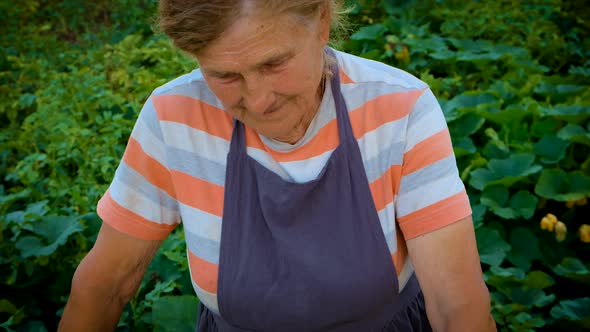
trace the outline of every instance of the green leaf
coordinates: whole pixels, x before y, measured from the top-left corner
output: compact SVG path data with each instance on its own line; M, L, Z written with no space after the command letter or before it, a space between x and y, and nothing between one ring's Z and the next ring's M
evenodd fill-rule
M520 312L517 316L511 317L509 327L514 331L529 331L534 332L534 327L542 327L546 325L545 321L539 317L532 317L529 313L525 312Z
M538 289L543 289L551 286L555 284L554 279L546 273L541 271L532 271L527 274L526 280L524 284L526 287Z
M354 33L351 37L352 40L373 40L380 39L387 30L383 24L378 23L373 25L365 26L361 27L358 31Z
M493 266L499 266L504 260L508 251L512 248L508 243L506 243L497 230L484 227L482 227L476 230L476 240L481 262Z
M484 273L485 280L487 284L495 287L499 290L504 293L513 287L517 287L521 286L526 279L525 271L519 268L515 267L506 268L502 268L498 266L492 266L489 270Z
M555 295L551 294L547 295L544 291L540 289L521 287L513 288L506 295L513 301L524 305L528 307L536 307L541 308L546 306L552 303L555 299Z
M507 188L500 185L495 186L490 186L484 189L481 196L480 200L482 204L488 207L492 212L501 217L505 219L515 219L517 216L512 208L506 206L509 199L509 193Z
M34 236L24 236L19 239L16 244L16 248L20 250L23 257L37 257L50 255L56 251L58 247L64 244L70 235L82 231L82 227L75 218L62 216L47 216L35 224L33 230L40 237Z
M525 228L519 227L512 230L510 234L510 242L512 250L508 256L508 260L516 266L526 271L530 269L533 260L540 260L543 258L540 251L537 237L532 232Z
M560 130L557 134L558 137L562 139L570 142L579 143L590 146L590 134L581 126L573 124L568 124Z
M485 119L473 113L468 113L449 123L449 130L453 138L460 138L471 135L478 131L482 126L485 122Z
M172 332L179 331L194 331L196 326L198 303L198 299L194 296L185 295L181 296L167 296L159 297L154 303L152 310L152 319L154 326L154 331L159 331L163 332L168 331Z
M539 109L541 116L550 116L570 122L577 123L581 123L587 120L590 116L590 106L584 105L556 105L552 107L540 107Z
M585 266L583 262L577 258L567 257L562 260L562 262L553 268L554 272L559 275L585 284L590 285L590 271L587 266Z
M578 66L571 66L568 72L570 74L574 75L578 75L586 77L590 77L590 68Z
M474 228L477 229L483 226L483 221L485 213L487 210L485 206L481 204L477 204L477 205L472 206L472 219L474 223Z
M558 305L554 306L551 310L551 316L556 319L565 320L573 322L585 328L590 329L590 297L586 297L584 298L580 298L573 300L568 300L560 301Z
M504 109L496 108L491 108L481 109L477 111L477 115L480 117L501 125L505 125L513 123L519 123L525 117L534 113L535 111L535 104L528 105L524 103L517 104L513 104L508 106Z
M455 157L458 158L467 155L471 155L477 152L477 148L470 137L462 137L462 138L454 140L453 141L453 152L455 153Z
M542 197L559 201L565 201L578 200L588 196L590 196L590 178L582 173L578 172L566 173L565 171L558 169L544 169L535 187L535 193Z
M534 163L535 155L522 153L520 154L514 154L505 159L493 159L489 161L487 169L480 168L471 172L471 178L468 184L477 189L482 190L488 186L496 184L501 184L508 187L529 175L534 174L542 170L542 166L533 164Z
M534 195L525 190L521 190L516 193L510 200L510 205L517 215L521 216L526 219L530 219L534 214L538 202L538 198Z
M544 136L538 143L536 143L534 148L537 155L541 157L541 161L548 164L553 164L557 163L562 160L565 156L567 148L570 144L555 135L549 134Z
M452 99L442 105L446 120L449 122L456 120L460 117L462 113L466 113L470 111L482 110L499 107L500 103L497 97L490 93L477 91L468 91L456 96ZM477 123L473 124L477 126Z
M18 310L17 307L12 304L9 300L5 299L0 299L0 313L7 313L12 314L14 313Z

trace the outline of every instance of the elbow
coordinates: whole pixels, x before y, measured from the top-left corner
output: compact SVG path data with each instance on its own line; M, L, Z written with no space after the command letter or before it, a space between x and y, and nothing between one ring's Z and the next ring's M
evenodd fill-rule
M437 332L471 332L475 331L480 332L493 332L497 331L496 324L491 313L491 303L488 289L482 281L482 286L480 291L474 294L470 294L463 297L459 296L454 300L452 304L447 304L446 310L439 311L440 313L438 319L433 319L432 324L433 330Z
M119 278L116 278L116 274L106 272L96 268L92 261L91 253L82 261L74 273L72 279L72 283L70 297L74 302L84 302L80 305L91 303L101 306L108 306L122 310L127 303L131 300L134 295L136 288L129 287L130 281Z

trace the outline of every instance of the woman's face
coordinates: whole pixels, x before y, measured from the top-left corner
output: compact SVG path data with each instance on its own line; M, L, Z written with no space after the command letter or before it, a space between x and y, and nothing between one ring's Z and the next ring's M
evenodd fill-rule
M266 17L247 15L240 18L213 43L197 56L198 61L206 82L215 95L219 98L227 111L248 126L265 136L281 141L294 143L302 137L319 107L320 97L318 90L323 71L323 51L329 36L329 16L322 14L309 24L304 24L288 14Z

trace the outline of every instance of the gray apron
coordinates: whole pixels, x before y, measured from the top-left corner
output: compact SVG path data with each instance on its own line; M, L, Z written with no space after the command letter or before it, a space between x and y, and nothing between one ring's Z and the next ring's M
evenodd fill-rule
M247 155L243 123L235 122L227 163L218 282L219 316L200 304L197 332L229 332L252 331L269 332L332 331L336 332L361 331L431 331L425 312L424 302L417 279L413 275L400 295L397 276L373 201L358 145L351 128L347 108L340 90L338 66L333 65L331 87L335 102L340 143L317 178L305 183L295 183L286 181Z

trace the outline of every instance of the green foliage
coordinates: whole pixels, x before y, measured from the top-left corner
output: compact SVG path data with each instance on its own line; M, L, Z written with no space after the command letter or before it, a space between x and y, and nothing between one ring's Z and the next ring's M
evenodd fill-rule
M589 214L590 176L590 15L581 2L556 0L514 1L466 1L349 0L350 16L356 32L340 44L346 51L402 68L424 80L439 98L448 122L461 175L471 199L478 246L485 280L491 292L493 313L500 331L572 331L590 327L589 299L590 283L590 247L575 234ZM54 331L68 294L73 270L95 241L100 224L94 207L111 180L140 107L153 88L196 67L193 61L174 50L165 38L151 29L156 0L93 1L63 0L36 0L14 3L0 2L1 36L5 50L0 56L0 175L0 327L8 331ZM183 234L179 228L165 241L150 267L137 294L124 311L118 330L147 330L170 331L193 330L197 306L188 271ZM555 215L568 228L563 239L538 225L548 213Z
M458 163L473 207L477 241L486 282L491 292L494 316L501 331L548 331L586 329L589 316L587 299L578 297L589 292L588 269L589 245L581 241L576 232L587 220L590 191L590 81L589 70L590 40L589 15L573 2L554 0L540 0L524 2L486 1L459 2L455 1L391 1L366 0L353 3L355 19L361 26L344 45L348 51L402 68L426 81L439 98L450 130ZM568 229L562 237L540 229L539 222L548 213L554 214Z

